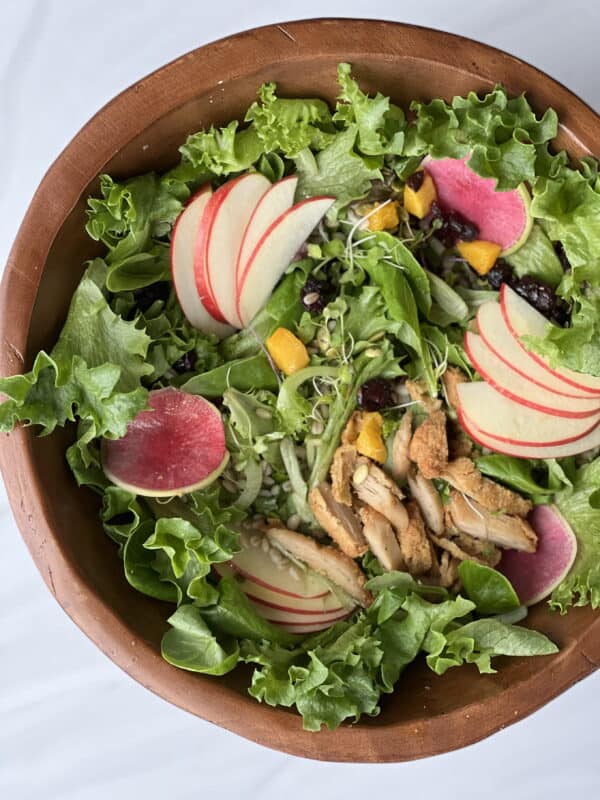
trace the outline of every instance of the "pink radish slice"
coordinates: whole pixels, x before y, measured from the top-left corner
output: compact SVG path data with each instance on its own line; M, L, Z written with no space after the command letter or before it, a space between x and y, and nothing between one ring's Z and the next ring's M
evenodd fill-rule
M213 482L226 466L229 456L225 443L224 427L219 411L202 397L169 387L148 393L149 410L141 411L128 426L125 437L115 440L102 440L102 464L106 475L113 483L136 494L158 497L184 494L206 486Z
M428 158L423 161L423 168L430 174L434 181L440 205L446 209L460 212L465 218L477 225L479 232L478 238L501 245L504 255L514 251L525 241L531 229L532 220L529 210L530 198L524 186L508 191L496 191L496 180L492 178L483 178L476 174L467 164L468 156L462 159L447 158L439 159Z
M514 550L505 550L497 568L510 580L522 604L530 606L547 597L565 578L573 564L577 551L577 539L570 526L554 505L539 505L534 508L528 518L538 537L537 550L533 553L527 553Z

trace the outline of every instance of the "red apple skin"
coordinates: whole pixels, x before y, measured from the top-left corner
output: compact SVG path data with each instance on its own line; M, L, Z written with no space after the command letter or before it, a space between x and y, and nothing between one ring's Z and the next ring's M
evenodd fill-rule
M298 607L276 604L248 593L247 597L254 602L268 608L291 613L292 614L304 615L312 617L322 617L341 612L346 610L341 606L327 610L305 609Z
M305 600L320 599L325 597L330 594L329 590L323 592L315 595L302 595L294 593L280 587L272 585L254 575L247 572L233 562L228 562L228 566L235 572L248 581L256 584L275 593L277 593L283 596Z
M560 458L584 452L600 445L600 425L584 436L576 439L572 442L560 445L532 445L502 442L497 440L488 434L478 429L466 416L460 409L458 415L459 423L470 438L478 444L497 453L514 457L531 459L542 458Z
M270 193L285 184L289 186L293 183L294 189L297 184L298 180L297 176L294 175L284 178L271 186L259 201L252 214L249 220L240 245L240 249L235 273L236 277L235 283L236 299L239 293L238 290L241 284L241 279L245 270L247 259L243 260L242 256L251 228L255 221L258 213L263 202L267 200ZM292 207L293 199L291 204L281 210L280 214L277 215L276 219ZM262 239L262 235L257 242L258 243ZM249 255L253 255L250 251Z
M600 404L582 411L575 410L578 403L582 398L572 398L573 410L559 409L541 404L530 398L516 394L504 385L500 384L483 365L473 347L475 334L466 331L463 338L463 345L471 362L477 371L484 379L489 384L497 391L518 404L553 416L576 419L597 416L600 412ZM527 378L523 378L522 385L526 393L528 387L535 392L536 388ZM500 358L491 351L493 357Z
M244 323L247 324L249 320L245 320L242 311L242 299L248 277L252 273L255 260L265 242L275 230L284 220L289 214L294 213L300 208L309 204L329 199L332 205L336 198L320 197L311 197L296 204L286 211L271 224L257 243L254 250L240 276L237 288L236 306L237 312Z
M208 248L214 223L219 209L235 185L245 178L245 174L225 183L213 193L207 205L199 226L196 243L195 264L195 272L196 284L201 301L212 316L220 322L228 323L218 306L211 286L208 259Z
M171 272L174 288L180 304L189 322L200 330L217 335L221 339L234 332L233 328L215 319L208 311L197 294L195 299L201 308L192 313L193 309L186 310L188 303L180 294L180 281L175 261L175 244L177 237L180 223L186 211L193 202L205 194L212 192L210 184L206 183L192 196L188 200L184 209L177 219L173 228L171 239L170 258ZM189 313L193 319L188 317Z
M501 304L502 313L506 323L515 339L523 350L535 361L541 366L553 375L570 386L596 395L600 395L600 388L597 389L578 382L553 369L540 355L528 350L522 343L519 336L512 323L506 309L506 284L502 284L500 292Z
M297 621L286 622L276 621L272 619L265 618L270 622L289 632L299 634L306 634L315 633L328 628L337 622L347 619L353 612L349 610L342 615L336 617L326 618L320 621L304 622L295 622Z
M476 316L476 320L479 334L489 349L514 372L526 380L542 388L562 396L577 399L597 399L598 395L589 392L579 391L569 386L548 370L543 368L547 375L549 383L544 383L521 369L507 358L495 344L491 334L480 322L480 309ZM498 309L508 333L529 361L538 365L537 361L533 362L528 351L516 339L513 332L506 323L500 304L494 303ZM556 385L551 385L552 378L563 388L559 389Z
M458 385L459 405L459 414L468 419L474 427L495 441L503 441L510 444L521 445L529 447L542 447L566 444L580 439L589 434L600 423L598 416L584 420L579 428L580 420L560 418L532 409L527 409L527 413L547 418L543 421L552 420L552 424L560 430L562 426L567 426L567 431L571 427L571 432L560 439L530 441L506 436L486 430L483 423L477 421L476 417L480 417L480 412L485 414L490 412L490 405L493 401L493 393L497 394L506 403L510 404L511 414L513 405L517 416L520 408L524 408L499 393L495 388L484 382ZM479 398L479 402L486 404L476 409L477 414L469 413L463 399L459 399L469 386L475 386L490 390L492 396ZM529 420L530 425L535 425L535 418ZM491 413L494 414L492 405ZM568 426L567 423L574 423Z

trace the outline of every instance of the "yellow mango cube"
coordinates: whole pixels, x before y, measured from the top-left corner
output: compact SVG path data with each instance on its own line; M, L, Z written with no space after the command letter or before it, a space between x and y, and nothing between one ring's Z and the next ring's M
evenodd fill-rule
M385 204L380 204L367 220L368 229L371 231L377 231L392 230L398 227L399 224L398 201L392 201Z
M370 412L363 415L361 428L355 443L356 448L359 453L379 463L385 463L387 456L387 450L382 435L383 419L380 413L376 412Z
M404 207L407 212L422 220L429 212L432 204L437 198L437 193L434 181L430 175L425 172L423 182L418 190L414 190L406 183L404 187Z
M482 240L477 240L469 242L459 241L456 246L459 253L476 272L481 275L486 275L493 267L502 250L501 246L493 242Z
M267 339L265 343L267 350L277 367L286 375L290 375L309 365L310 358L307 350L303 342L289 330L281 326Z

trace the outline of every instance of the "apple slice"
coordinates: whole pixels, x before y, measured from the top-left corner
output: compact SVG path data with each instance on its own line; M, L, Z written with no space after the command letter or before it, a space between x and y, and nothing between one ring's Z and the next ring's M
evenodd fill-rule
M244 325L248 324L263 306L300 247L335 201L334 197L313 197L298 203L283 213L264 233L255 247L240 278L238 285L237 309L240 318Z
M464 336L464 347L471 362L487 383L499 392L517 403L555 416L579 419L600 414L600 398L590 399L566 397L539 386L516 373L508 366L489 348L481 337L467 330Z
M211 316L201 301L197 291L194 270L194 257L197 232L203 213L212 193L210 185L206 183L189 201L177 220L172 234L170 255L171 259L171 271L175 291L184 314L192 326L206 333L213 334L221 339L232 333L234 329Z
M328 582L315 572L298 566L279 550L270 544L266 536L259 531L243 531L240 538L241 549L230 562L214 565L219 575L236 575L239 580L239 586L261 615L270 621L293 632L302 633L320 630L351 614L355 607L345 607L334 592Z
M195 278L200 299L211 314L220 321L227 322L238 328L242 327L236 308L235 274L241 241L249 220L257 204L270 186L269 180L259 173L249 173L227 182L214 192L207 204L198 229L195 254Z
M499 303L495 301L488 301L479 307L476 317L477 327L480 335L489 349L518 375L542 388L552 391L565 397L576 398L598 399L596 395L589 391L570 386L538 363L513 336L506 323Z
M260 239L275 221L286 211L292 207L298 180L298 176L290 176L273 184L261 198L253 211L243 236L238 257L236 272L236 288L240 280L248 261Z
M312 617L298 617L286 611L278 612L262 608L257 604L257 609L268 621L277 625L287 631L293 633L311 633L326 629L337 622L347 618L353 612L344 608L339 614L320 615Z
M566 444L584 436L594 429L600 418L599 414L584 419L559 417L518 404L502 394L484 381L459 384L457 388L460 410L477 428L493 439L502 442L532 446L542 446Z
M476 443L494 452L519 458L545 459L550 458L562 458L582 453L600 446L600 425L596 426L592 431L584 436L569 443L560 445L534 446L503 442L489 436L474 425L462 410L459 410L458 415L461 426Z
M525 335L541 338L545 337L548 326L552 324L545 317L522 298L511 288L506 283L501 286L500 296L501 308L504 318L512 334L522 347L525 347L519 338ZM530 357L556 377L570 386L596 394L600 394L600 377L588 375L562 367L552 367L545 358L536 353L527 350Z

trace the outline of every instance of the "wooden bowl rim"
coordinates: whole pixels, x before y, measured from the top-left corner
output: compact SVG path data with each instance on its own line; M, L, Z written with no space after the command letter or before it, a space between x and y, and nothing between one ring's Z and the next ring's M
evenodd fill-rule
M531 678L506 688L497 699L473 702L446 715L379 724L344 725L334 732L305 733L297 716L246 700L217 680L174 671L149 644L138 637L83 578L54 535L49 517L43 484L35 477L31 432L21 427L6 438L0 452L0 465L18 527L47 586L72 620L108 657L139 682L171 703L260 744L292 754L329 761L396 762L428 756L469 745L528 715L596 668L600 661L600 614L586 631ZM374 20L343 18L326 18L287 22L251 29L195 49L138 81L103 107L70 142L49 169L33 197L10 252L0 288L0 374L14 374L24 368L29 325L45 261L56 234L90 182L101 172L105 163L153 121L163 117L194 97L214 88L215 66L223 83L250 72L237 66L248 62L258 70L282 58L301 59L316 55L350 61L361 54L347 47L366 33L375 53L392 60L402 52L402 41L436 43L441 54L466 45L474 61L495 61L521 69L526 86L541 81L552 88L562 106L575 108L587 127L600 133L600 118L588 105L552 78L516 57L471 39L420 26ZM417 47L410 57L419 59Z

